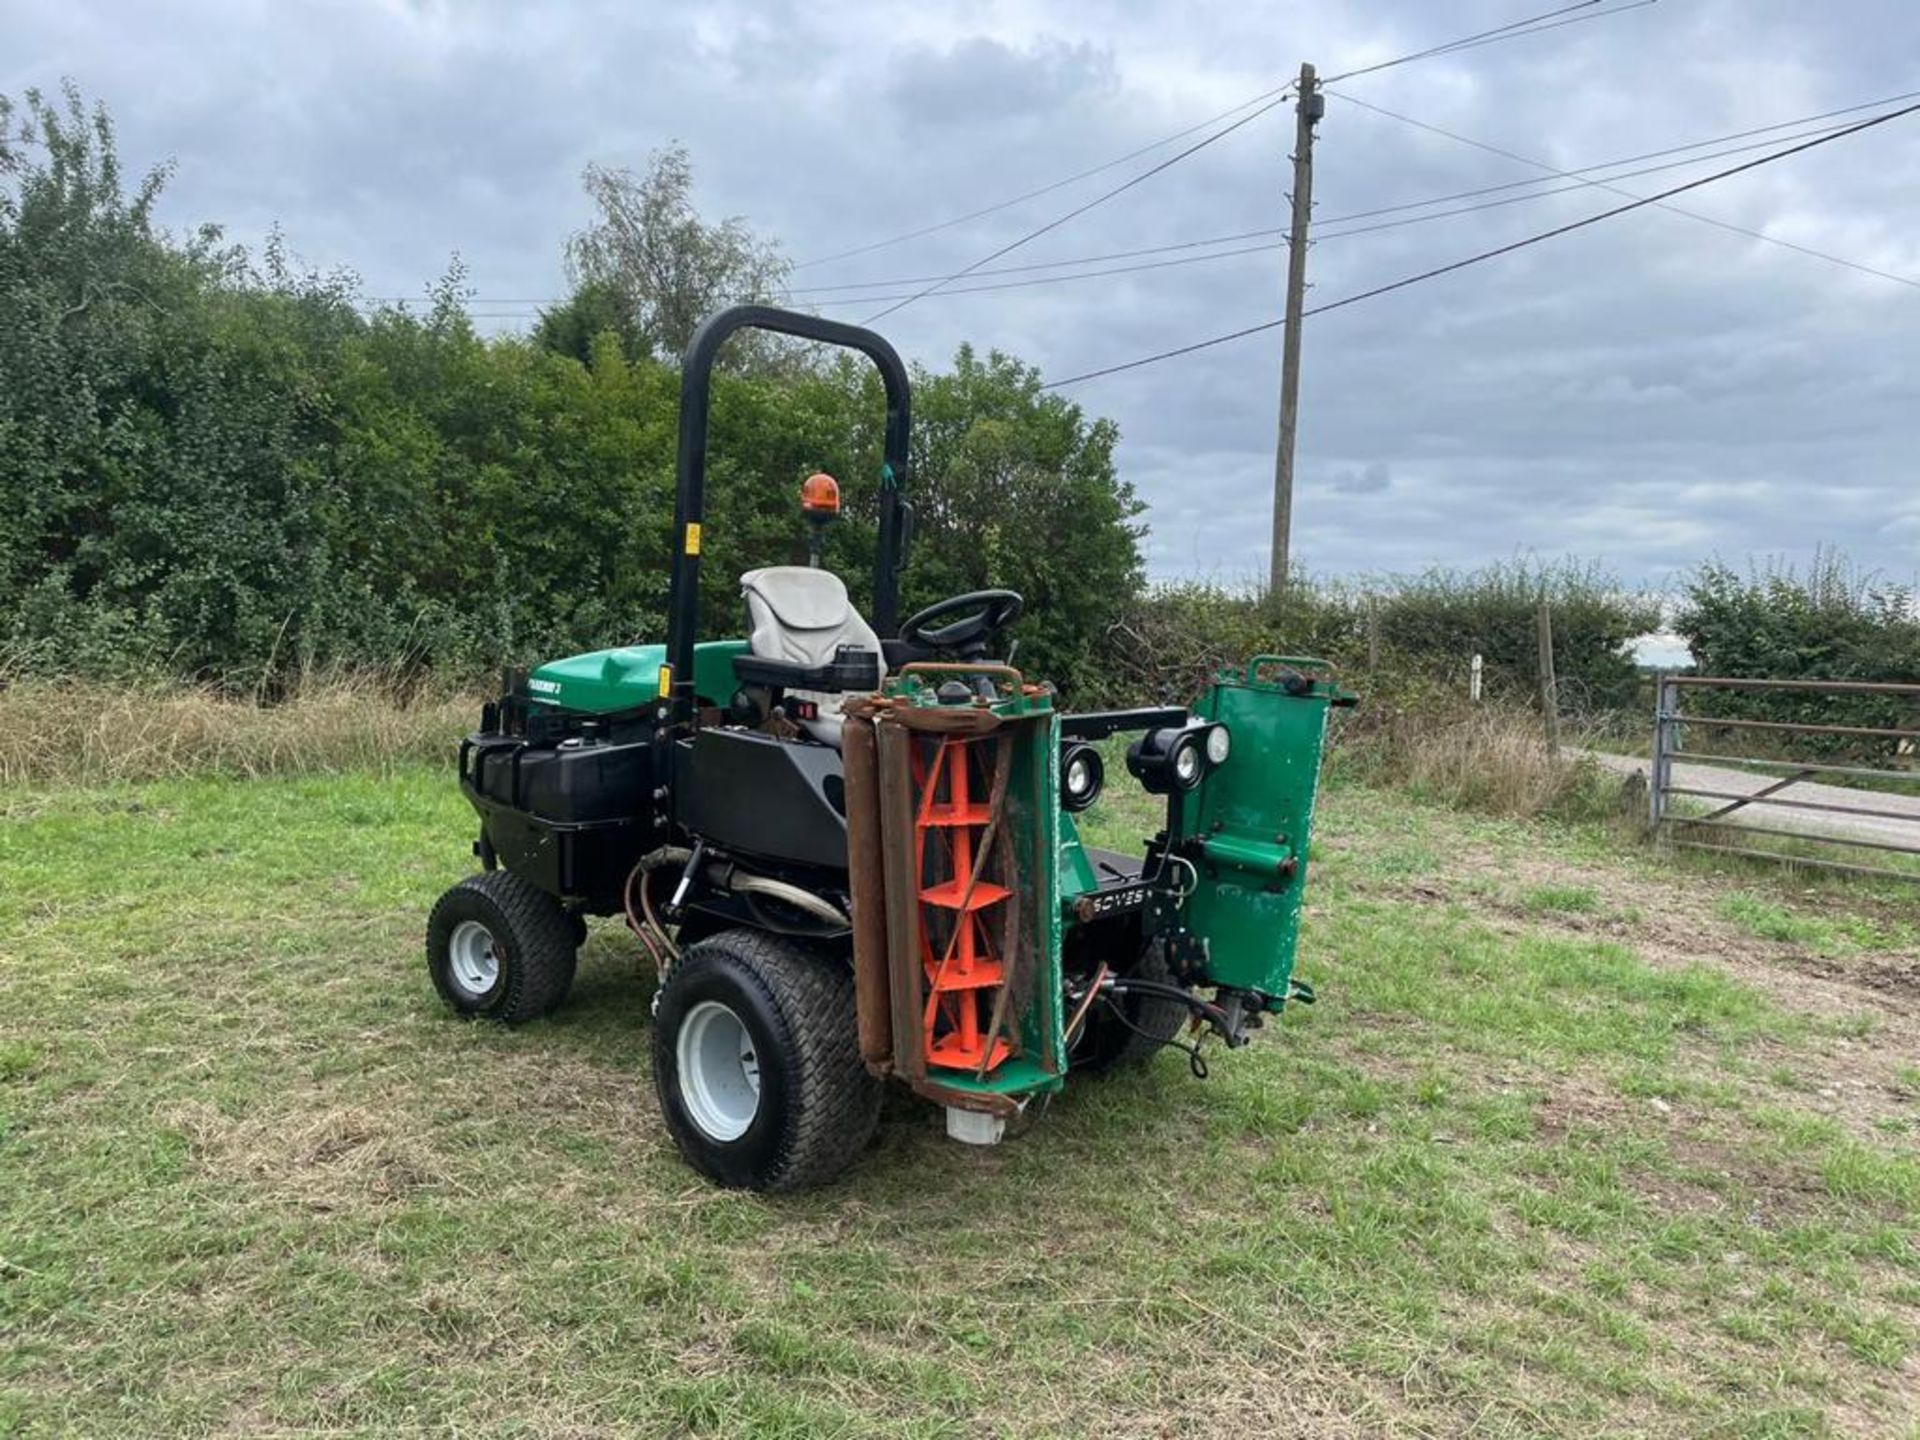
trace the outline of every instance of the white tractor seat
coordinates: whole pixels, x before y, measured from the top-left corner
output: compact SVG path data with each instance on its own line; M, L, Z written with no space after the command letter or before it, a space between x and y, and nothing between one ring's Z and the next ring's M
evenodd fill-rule
M851 605L844 582L827 570L798 566L778 566L752 570L740 578L750 620L749 651L756 657L811 667L832 664L840 647L857 647L874 653L880 679L885 679L886 669L879 637ZM799 722L814 739L838 747L843 723L842 704L872 693L788 691L787 695L816 703L818 718Z

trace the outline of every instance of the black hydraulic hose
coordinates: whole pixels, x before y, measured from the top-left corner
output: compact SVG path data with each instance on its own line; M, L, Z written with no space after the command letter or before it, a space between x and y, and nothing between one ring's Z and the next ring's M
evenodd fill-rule
M1123 1008L1113 1002L1111 996L1103 997L1103 1002L1116 1019L1128 1029L1158 1047L1170 1047L1181 1051L1187 1056L1190 1070L1196 1079L1205 1080L1209 1075L1209 1069L1197 1042L1185 1042L1176 1037L1157 1036L1143 1028L1126 1015Z
M1134 977L1113 977L1108 988L1114 993L1139 993L1158 996L1184 1005L1191 1012L1227 1030L1231 1029L1229 1018L1221 1007L1201 999L1179 986L1164 982Z

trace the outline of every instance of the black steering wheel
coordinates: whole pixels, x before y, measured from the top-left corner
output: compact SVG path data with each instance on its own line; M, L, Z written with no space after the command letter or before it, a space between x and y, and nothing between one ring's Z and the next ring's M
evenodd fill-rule
M1023 612L1024 600L1018 593L1003 589L990 589L953 596L915 613L900 626L900 639L917 648L970 660L985 657L987 636L1011 624Z

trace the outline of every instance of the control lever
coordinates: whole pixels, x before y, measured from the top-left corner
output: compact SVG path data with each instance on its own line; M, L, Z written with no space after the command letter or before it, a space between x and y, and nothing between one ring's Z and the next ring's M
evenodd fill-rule
M691 885L705 854L705 842L701 839L696 839L683 872L666 907L669 915L677 915L681 910Z

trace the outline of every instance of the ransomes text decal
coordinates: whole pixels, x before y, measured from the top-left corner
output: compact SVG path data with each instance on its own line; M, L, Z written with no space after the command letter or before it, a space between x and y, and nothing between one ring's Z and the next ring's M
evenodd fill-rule
M1151 887L1143 883L1125 887L1096 891L1083 896L1079 902L1081 918L1089 920L1144 908L1151 894Z

